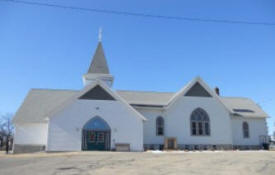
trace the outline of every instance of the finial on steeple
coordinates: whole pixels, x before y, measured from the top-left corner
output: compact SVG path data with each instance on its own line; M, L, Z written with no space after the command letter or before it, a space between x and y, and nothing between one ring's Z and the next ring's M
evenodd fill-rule
M98 41L101 42L102 40L102 28L101 27L99 28Z
M107 64L107 60L106 60L103 48L101 40L101 31L99 34L99 41L94 55L90 66L88 72L88 73L97 74L109 74L109 69Z

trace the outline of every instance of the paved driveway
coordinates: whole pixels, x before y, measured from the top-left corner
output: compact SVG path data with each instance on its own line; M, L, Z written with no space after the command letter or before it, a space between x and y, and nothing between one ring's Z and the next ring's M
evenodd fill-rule
M275 152L253 151L236 152L231 151L227 152L175 152L163 153L159 152L129 153L107 152L53 153L48 153L13 155L6 156L0 153L0 175L76 175L80 174L87 175L95 175L99 174L104 175L134 175L138 174L142 175L179 174L189 175L198 174L207 174L211 175L220 174L235 175L240 174L255 175L253 174L274 175L275 173Z

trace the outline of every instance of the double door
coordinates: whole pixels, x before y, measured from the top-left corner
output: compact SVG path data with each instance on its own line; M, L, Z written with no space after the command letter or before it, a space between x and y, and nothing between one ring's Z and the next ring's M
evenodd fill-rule
M83 130L83 145L82 143L83 150L100 150L98 151L109 150L110 148L110 131L99 131L87 130Z

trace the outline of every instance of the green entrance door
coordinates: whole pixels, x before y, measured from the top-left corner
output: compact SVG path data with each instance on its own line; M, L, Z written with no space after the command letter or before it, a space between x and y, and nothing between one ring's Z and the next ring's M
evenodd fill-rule
M110 131L97 131L87 130L83 130L83 134L85 138L84 140L85 144L84 146L84 150L109 150L109 143Z
M105 150L110 150L110 139L111 131L109 126L102 118L98 117L94 117L84 125L82 132L82 150L100 150L98 151Z

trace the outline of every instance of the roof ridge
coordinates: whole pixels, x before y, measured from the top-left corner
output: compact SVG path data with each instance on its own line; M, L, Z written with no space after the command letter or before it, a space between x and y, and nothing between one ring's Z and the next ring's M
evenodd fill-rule
M147 93L172 93L170 94L174 93L173 94L176 92L165 92L155 91L151 91L137 90L115 90L118 92L134 92Z
M231 99L235 98L236 100L236 98L243 99L247 99L251 100L251 98L247 97L237 97L223 96L219 96L222 98L231 98Z
M36 91L69 91L78 92L79 90L65 89L57 89L43 88L31 88L31 90Z

